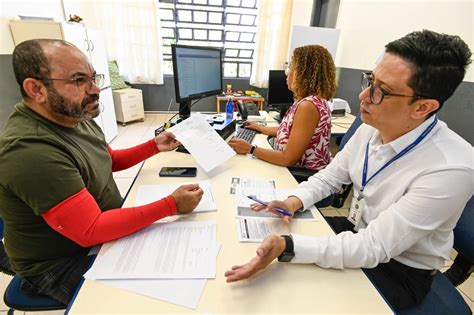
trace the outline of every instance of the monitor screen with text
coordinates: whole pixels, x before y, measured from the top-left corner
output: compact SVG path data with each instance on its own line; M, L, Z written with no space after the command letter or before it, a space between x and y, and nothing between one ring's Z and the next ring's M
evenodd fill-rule
M221 93L223 89L222 82L222 72L221 49L217 48L203 47L195 47L174 45L173 50L173 64L175 80L176 98L178 102L200 98Z

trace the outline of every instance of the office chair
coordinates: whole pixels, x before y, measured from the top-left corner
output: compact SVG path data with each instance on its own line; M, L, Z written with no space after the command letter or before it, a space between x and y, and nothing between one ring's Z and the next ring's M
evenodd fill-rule
M450 282L456 287L468 279L474 268L474 233L472 233L472 224L474 221L474 197L471 197L466 206L454 230L454 248L458 253L457 257L456 257L452 266L444 273Z
M398 315L418 315L453 314L460 315L473 313L459 292L443 273L438 270L434 277L431 289L428 294L420 305L399 312ZM464 210L454 230L454 248L466 258L471 264L471 270L474 256L474 232L472 225L474 214L474 198L471 197Z
M360 113L358 113L355 118L353 122L347 131L342 138L340 143L339 144L339 151L341 151L349 140L354 134L357 129L359 128L362 123L360 116Z
M10 262L7 256L5 251L4 246L2 239L3 239L3 234L4 224L2 219L0 216L0 273L3 273L7 275L12 276L15 274L11 269Z
M27 292L21 289L21 278L17 275L15 275L7 287L4 296L4 302L10 309L8 312L9 315L13 313L14 310L26 311L48 311L66 309L66 305L59 302L54 299L47 296L42 295L38 295Z
M343 185L339 191L333 195L332 206L336 208L341 208L344 204L347 197L352 189L352 183L347 185ZM347 131L342 138L339 143L339 152L344 148L346 144L360 126L362 123L360 116L360 113L358 113L355 119Z
M48 311L64 309L67 307L63 304L51 298L50 297L32 294L21 289L21 278L17 275L15 275L8 285L4 293L4 303L11 309L8 311L8 315L13 314L14 310L27 311ZM3 237L3 221L0 216L0 241Z

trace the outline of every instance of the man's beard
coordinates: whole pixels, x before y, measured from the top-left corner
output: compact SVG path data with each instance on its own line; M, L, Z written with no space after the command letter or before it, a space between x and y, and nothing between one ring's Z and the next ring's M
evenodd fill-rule
M57 92L55 88L51 87L47 87L48 93L48 101L51 108L55 113L68 117L73 118L77 118L81 121L86 121L91 120L99 115L100 111L98 104L94 111L88 111L87 107L89 104L99 100L99 94L86 95L81 104L67 100Z

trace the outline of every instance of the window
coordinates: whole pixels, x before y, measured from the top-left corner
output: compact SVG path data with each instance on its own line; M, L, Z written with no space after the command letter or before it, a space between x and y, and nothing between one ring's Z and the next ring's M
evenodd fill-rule
M159 0L161 24L164 50L164 74L173 74L171 54L171 44L176 44L219 47L223 49L224 63L224 77L249 78L252 70L252 61L254 56L258 0Z

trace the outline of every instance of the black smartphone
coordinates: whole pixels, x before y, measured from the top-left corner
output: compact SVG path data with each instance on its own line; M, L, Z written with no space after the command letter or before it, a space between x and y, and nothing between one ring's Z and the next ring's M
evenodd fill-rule
M197 168L195 167L162 167L159 173L160 178L161 177L196 177L197 173Z

